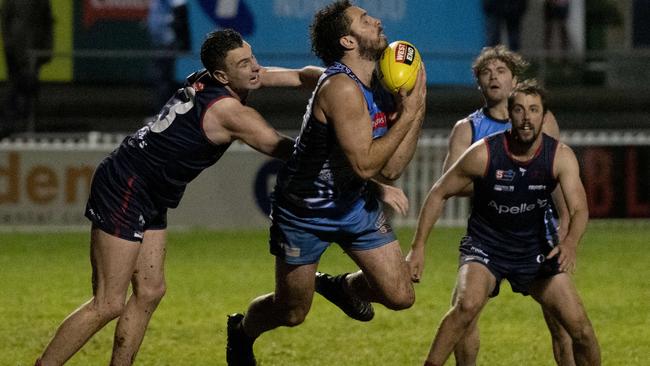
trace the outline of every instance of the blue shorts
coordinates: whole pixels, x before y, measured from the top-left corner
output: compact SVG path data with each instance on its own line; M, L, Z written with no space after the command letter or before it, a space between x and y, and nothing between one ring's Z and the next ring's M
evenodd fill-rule
M151 229L155 230L167 228L167 208L155 205L147 192L145 184L136 176L132 175L119 174L113 167L109 160L103 160L95 171L91 185L90 194L86 207L85 216L92 222L94 226L109 234L129 241L142 242L144 231Z
M272 225L270 229L270 252L274 255L284 259L287 264L297 265L317 263L324 252L332 242L336 242L345 250L368 250L383 246L396 240L396 236L388 223L380 202L374 198L368 200L360 199L348 212L336 217L299 216L276 202L273 206L271 215L272 219Z
M503 279L507 279L512 288L513 292L520 293L528 296L530 284L539 279L548 278L560 273L557 257L547 260L545 259L547 253L536 253L527 258L508 260L505 256L501 256L497 253L491 253L489 248L483 245L479 241L474 239L470 236L466 236L461 240L460 249L459 267L470 262L475 262L484 265L496 277L496 287L489 297L495 297L499 294L500 284Z

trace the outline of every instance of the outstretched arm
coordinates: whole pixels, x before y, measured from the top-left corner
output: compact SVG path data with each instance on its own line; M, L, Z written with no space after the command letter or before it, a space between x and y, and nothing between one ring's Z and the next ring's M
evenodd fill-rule
M270 156L284 160L289 158L293 150L294 143L293 139L280 133L271 127L261 115L252 108L242 105L236 98L225 98L215 103L204 116L203 124L206 135L211 141L218 144L229 143L235 140L240 140L258 151Z
M442 212L444 205L446 199L457 194L463 190L474 178L479 177L485 172L485 168L488 161L488 154L484 141L474 145L463 154L459 161L454 164L433 186L429 192L421 209L419 216L415 235L413 239L411 249L407 256L407 261L410 267L413 282L419 282L424 268L425 246L432 228L439 218Z
M586 229L588 218L588 209L586 195L584 188L579 175L579 165L574 153L568 146L560 143L557 150L555 160L554 171L562 189L568 210L568 221L567 234L553 250L549 253L548 258L558 256L558 261L560 265L560 270L571 272L575 269L577 247L580 240Z
M306 66L300 69L290 69L275 67L263 67L260 72L263 87L302 87L312 89L316 86L317 82L324 70L323 68L315 66Z

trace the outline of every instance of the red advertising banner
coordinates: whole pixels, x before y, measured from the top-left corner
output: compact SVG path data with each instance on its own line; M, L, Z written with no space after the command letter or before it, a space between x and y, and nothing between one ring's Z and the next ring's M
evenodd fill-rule
M148 9L149 0L83 0L83 23L86 28L90 28L98 21L118 21L141 20L146 18Z
M590 217L597 218L631 218L650 217L650 147L633 146L617 147L602 146L600 147L583 147L575 149L581 164L581 171L589 205Z

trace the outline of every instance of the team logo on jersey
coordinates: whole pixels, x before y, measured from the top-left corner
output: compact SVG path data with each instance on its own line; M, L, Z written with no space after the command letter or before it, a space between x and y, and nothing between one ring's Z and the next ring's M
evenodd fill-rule
M526 169L519 167L519 170L522 176L524 176L527 170L528 169Z
M512 170L503 170L497 169L495 173L495 176L497 180L506 181L513 181L513 180L515 176L515 172Z

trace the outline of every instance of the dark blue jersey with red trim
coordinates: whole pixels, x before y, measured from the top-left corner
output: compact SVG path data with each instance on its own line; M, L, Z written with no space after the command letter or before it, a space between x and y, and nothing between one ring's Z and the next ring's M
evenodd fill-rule
M119 147L111 153L107 160L121 176L135 176L144 183L153 202L164 207L177 207L187 184L200 174L204 170L217 162L231 144L215 145L205 135L202 124L204 115L210 106L220 99L233 96L222 85L214 81L204 69L191 75L187 79L184 87L178 90L155 119L133 134L125 138Z
M485 138L488 151L488 162L485 175L474 180L474 194L472 200L473 208L468 224L468 234L499 254L511 258L520 258L539 253L540 248L546 247L546 229L544 223L544 216L548 205L552 202L551 193L556 187L557 182L553 174L553 165L558 141L544 134L542 136L542 143L531 160L524 162L516 161L510 153L506 136L511 131L507 131Z

